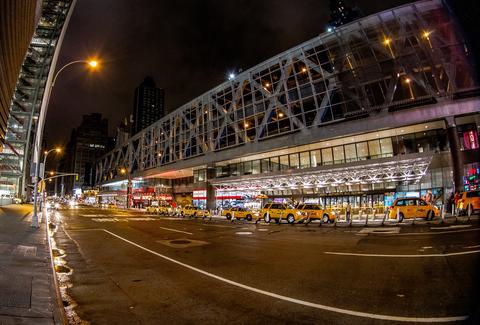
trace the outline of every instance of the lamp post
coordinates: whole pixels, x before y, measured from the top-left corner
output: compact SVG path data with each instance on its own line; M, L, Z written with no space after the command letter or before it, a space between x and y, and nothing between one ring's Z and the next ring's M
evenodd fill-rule
M42 173L42 175L41 177L43 182L45 179L45 174L46 162L48 155L52 152L60 153L62 149L58 148L53 148L55 149L46 150L44 153L43 167L44 166ZM44 193L46 188L46 184L44 182L44 185L41 190L42 204L42 212L44 213L46 212L45 201L45 195Z
M132 183L131 176L130 172L128 168L121 168L120 170L120 174L125 175L126 173L127 177L127 194L126 199L127 197L126 203L126 207L127 209L130 208L130 202L132 195Z
M45 93L42 102L37 124L37 128L35 136L33 161L35 169L34 176L34 206L31 226L35 228L39 228L39 223L37 211L38 197L38 185L40 170L40 153L43 135L43 131L49 102L52 91L59 74L66 68L72 65L80 63L85 64L91 68L96 68L98 65L98 61L94 60L76 60L68 63L63 66L57 71L53 77L49 76L45 86ZM44 160L46 160L46 154Z

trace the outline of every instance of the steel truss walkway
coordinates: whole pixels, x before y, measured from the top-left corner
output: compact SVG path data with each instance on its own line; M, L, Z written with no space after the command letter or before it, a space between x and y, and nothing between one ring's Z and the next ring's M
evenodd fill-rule
M274 141L278 147L311 143L320 139L311 137L319 129L328 130L334 122L339 129L343 122L362 118L364 123L380 114L414 107L419 108L452 102L459 98L478 95L472 67L467 58L466 47L453 19L440 0L426 0L409 4L366 17L321 35L282 53L246 71L191 101L130 138L127 144L112 151L103 157L96 165L96 182L101 183L121 178L120 170L128 169L127 174L135 177L171 169L187 167L184 161L196 157L203 157L207 160L214 156L222 160L232 159L232 148L248 147L248 155L263 151L262 145ZM290 143L276 140L279 136L292 135ZM442 118L438 109L431 118ZM386 124L376 128L386 128Z

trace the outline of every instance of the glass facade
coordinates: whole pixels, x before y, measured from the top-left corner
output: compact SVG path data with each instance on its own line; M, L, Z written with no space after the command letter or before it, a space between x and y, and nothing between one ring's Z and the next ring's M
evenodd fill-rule
M391 157L404 154L431 152L436 153L447 150L448 146L446 135L446 130L442 129L411 133L403 135L335 146L285 155L223 165L216 168L215 178L266 173L296 169L302 169L321 166L342 164L359 161L374 159Z

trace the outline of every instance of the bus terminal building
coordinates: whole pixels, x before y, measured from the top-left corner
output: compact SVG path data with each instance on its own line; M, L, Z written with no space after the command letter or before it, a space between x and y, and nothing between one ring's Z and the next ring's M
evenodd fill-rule
M158 199L214 209L233 205L257 208L266 200L317 203L329 206L340 205L349 202L355 206L387 206L398 196L429 196L441 202L454 191L478 189L480 169L479 158L480 94L475 65L455 19L441 0L426 0L416 2L368 16L329 31L275 56L249 69L189 102L128 139L126 143L103 156L96 164L96 179L100 201L114 201L119 205L140 201L145 205L152 200Z

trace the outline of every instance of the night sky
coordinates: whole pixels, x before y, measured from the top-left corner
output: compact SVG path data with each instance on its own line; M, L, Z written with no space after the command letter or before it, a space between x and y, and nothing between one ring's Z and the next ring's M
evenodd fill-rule
M77 4L68 28L57 67L73 60L85 59L94 56L101 59L102 68L93 74L81 65L75 65L62 72L53 90L48 113L45 135L49 146L67 144L72 129L79 125L83 114L98 112L109 120L110 135L114 135L115 127L132 112L134 90L147 74L153 76L159 88L165 88L167 113L171 111L224 81L229 71L241 69L245 70L289 48L316 36L324 30L329 18L328 0L265 0L261 1L249 0L185 0L169 1L147 0L78 0ZM404 0L358 1L348 3L357 4L366 15L409 2Z

